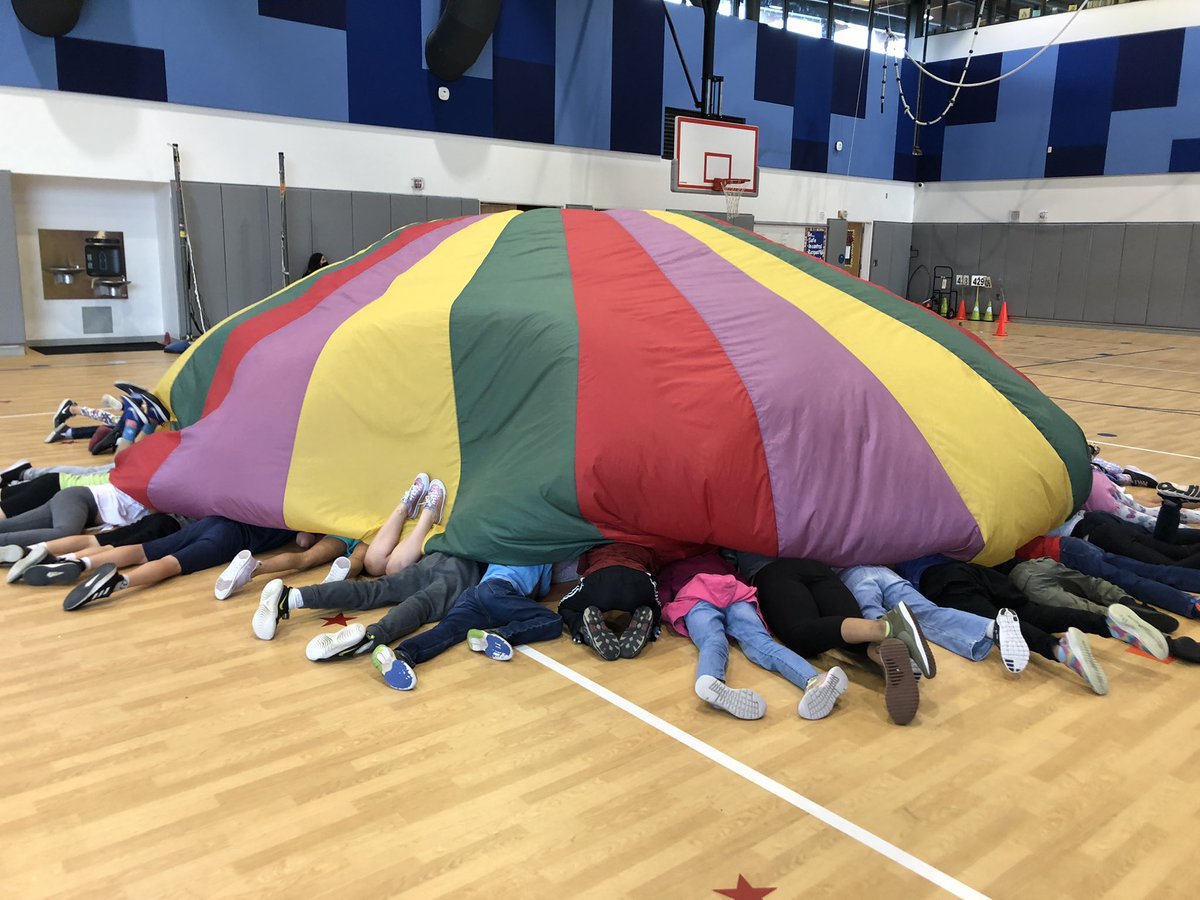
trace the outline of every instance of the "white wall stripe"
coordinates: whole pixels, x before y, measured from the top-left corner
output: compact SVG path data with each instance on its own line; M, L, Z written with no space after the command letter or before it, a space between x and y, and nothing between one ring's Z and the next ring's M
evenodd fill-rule
M579 685L592 693L721 766L837 830L866 847L908 869L915 874L959 898L980 898L986 900L986 896L883 839L713 747L531 647L522 644L517 650L535 661Z

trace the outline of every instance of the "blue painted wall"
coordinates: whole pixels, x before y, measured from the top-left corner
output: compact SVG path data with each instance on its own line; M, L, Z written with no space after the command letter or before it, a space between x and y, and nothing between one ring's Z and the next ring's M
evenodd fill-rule
M0 2L0 84L118 96L235 110L657 155L661 149L663 106L692 107L691 95L657 0L505 0L494 36L475 65L452 88L451 102L436 100L438 81L424 66L423 43L438 14L439 0L105 0L86 4L78 27L65 39L40 38L19 25L9 3ZM716 72L725 76L724 111L760 126L760 164L770 167L900 180L965 180L1200 171L1200 28L1178 29L1061 45L1022 72L992 88L964 91L944 121L920 130L921 157L912 156L913 126L903 113L890 71L886 99L880 110L881 56L724 17L718 20ZM670 7L694 80L701 67L702 13L692 6ZM976 57L967 80L986 79L1029 59L1030 50ZM951 89L927 82L920 112L937 114ZM909 104L916 104L917 72L906 64L902 72ZM936 65L942 77L958 78L961 60Z

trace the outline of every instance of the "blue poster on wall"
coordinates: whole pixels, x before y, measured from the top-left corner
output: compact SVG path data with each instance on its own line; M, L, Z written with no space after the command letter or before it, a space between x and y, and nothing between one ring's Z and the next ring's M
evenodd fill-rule
M826 239L826 229L822 227L805 227L804 250L808 254L824 260L825 255Z

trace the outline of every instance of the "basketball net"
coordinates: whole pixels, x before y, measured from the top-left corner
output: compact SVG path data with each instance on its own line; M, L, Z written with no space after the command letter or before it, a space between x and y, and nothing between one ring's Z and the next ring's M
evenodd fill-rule
M747 191L741 186L749 183L749 179L733 178L726 179L722 178L712 178L713 190L722 192L725 197L727 213L730 223L737 216L741 197Z

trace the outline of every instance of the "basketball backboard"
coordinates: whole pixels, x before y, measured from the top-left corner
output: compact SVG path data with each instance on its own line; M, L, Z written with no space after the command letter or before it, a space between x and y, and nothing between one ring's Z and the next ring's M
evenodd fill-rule
M675 119L675 154L672 164L671 191L687 193L720 193L719 187L714 187L714 179L731 180L746 179L740 190L743 196L757 196L759 184L758 149L758 130L756 126L684 116Z

